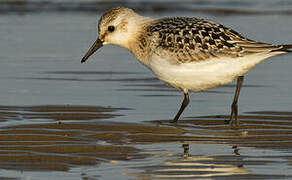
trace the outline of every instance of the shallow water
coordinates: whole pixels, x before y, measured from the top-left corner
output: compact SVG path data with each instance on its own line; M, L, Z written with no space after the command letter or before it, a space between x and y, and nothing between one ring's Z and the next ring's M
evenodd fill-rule
M239 105L241 124L240 128L231 128L223 123L228 116L235 88L234 83L205 92L190 94L191 102L176 126L168 122L179 108L182 100L182 93L166 86L157 80L151 72L136 61L130 53L121 48L112 46L104 47L85 64L80 64L80 59L84 54L96 37L96 21L101 12L89 13L85 10L79 13L73 10L65 12L45 10L41 13L9 13L0 15L0 87L0 179L161 179L290 179L292 175L291 171L292 153L292 84L292 55L284 55L272 58L257 66L247 74L240 96ZM261 10L268 11L272 9L270 3L274 3L274 10L289 10L289 2L283 1L285 7L278 1L267 1L263 4L258 4L253 1L248 1L240 6L231 2L223 4L210 1L206 4L200 4L197 0L195 9L205 8L204 11L187 10L178 10L174 13L167 10L161 12L153 11L141 11L142 14L155 17L166 16L192 16L203 17L229 26L252 39L273 43L291 43L292 16L284 13L251 13L247 17L245 13L219 14L207 8L219 7L230 9L234 6L238 9L247 10L251 2L254 7L261 7Z

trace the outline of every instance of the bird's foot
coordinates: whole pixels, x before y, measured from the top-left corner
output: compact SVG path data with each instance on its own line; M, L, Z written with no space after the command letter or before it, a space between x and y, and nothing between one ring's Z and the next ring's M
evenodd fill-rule
M168 121L173 124L177 124L178 120L179 119L175 119Z

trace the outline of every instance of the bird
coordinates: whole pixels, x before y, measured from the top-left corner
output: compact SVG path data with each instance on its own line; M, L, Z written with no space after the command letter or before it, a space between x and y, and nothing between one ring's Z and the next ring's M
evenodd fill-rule
M224 121L231 126L238 126L240 122L238 118L238 100L245 74L256 65L273 56L292 52L292 44L276 45L257 41L246 38L234 30L223 25L209 20L193 17L165 17L156 19L139 15L134 10L123 7L117 7L108 10L101 16L98 22L98 37L81 60L83 64L91 55L104 45L110 44L123 47L130 51L136 58L140 62L151 70L158 78L166 84L183 92L184 97L181 105L177 113L171 121L177 123L179 118L189 103L189 91L197 92L203 91L221 86L237 80L235 93L231 107L230 117Z

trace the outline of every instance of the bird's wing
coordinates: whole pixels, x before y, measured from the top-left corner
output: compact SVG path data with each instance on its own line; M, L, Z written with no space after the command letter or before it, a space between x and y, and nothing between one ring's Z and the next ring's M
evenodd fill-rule
M166 18L164 19L160 19L148 27L148 32L152 39L152 43L150 46L152 53L159 56L164 56L164 58L171 60L175 63L182 63L186 62L199 61L214 57L238 57L251 54L275 51L280 50L283 46L257 42L247 39L231 29L207 20L194 18Z

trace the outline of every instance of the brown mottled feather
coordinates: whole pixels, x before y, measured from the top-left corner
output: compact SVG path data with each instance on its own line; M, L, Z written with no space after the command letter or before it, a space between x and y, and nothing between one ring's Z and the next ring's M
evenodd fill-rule
M140 39L151 39L151 43L147 46L150 48L151 52L159 56L167 56L175 62L181 63L195 61L199 61L218 56L237 57L256 53L280 50L284 46L257 42L248 39L242 36L238 33L222 25L202 19L194 18L176 17L174 18L167 18L155 20L152 24L147 27L146 26L147 34L141 35ZM140 46L146 47L144 43Z

